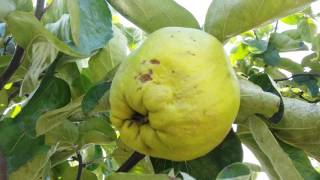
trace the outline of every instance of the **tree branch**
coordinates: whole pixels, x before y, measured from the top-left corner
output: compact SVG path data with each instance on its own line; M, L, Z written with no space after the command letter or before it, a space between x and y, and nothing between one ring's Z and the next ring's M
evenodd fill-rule
M141 160L145 157L145 155L135 151L128 159L128 160L124 162L121 166L116 172L127 172L131 170L129 169L131 169Z
M80 153L81 152L77 152L77 159L79 166L78 164L78 168L76 180L81 180L82 171L85 165L83 164L82 157Z
M23 59L24 50L21 46L17 45L15 52L12 59L10 63L3 73L1 74L0 79L0 89L1 91L4 86L10 79L14 74L21 64ZM44 13L45 4L45 0L38 0L36 5L35 14L35 15L39 21L40 20Z

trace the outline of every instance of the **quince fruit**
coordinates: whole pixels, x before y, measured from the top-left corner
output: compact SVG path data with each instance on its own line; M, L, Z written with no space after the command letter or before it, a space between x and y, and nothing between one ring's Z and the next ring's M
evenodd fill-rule
M240 98L239 85L235 74L220 42L211 35L196 29L176 27L167 27L150 34L147 39L138 49L134 50L120 66L114 78L110 92L111 122L120 132L120 139L128 146L141 153L155 157L178 161L190 160L204 155L221 143L230 130L238 111Z

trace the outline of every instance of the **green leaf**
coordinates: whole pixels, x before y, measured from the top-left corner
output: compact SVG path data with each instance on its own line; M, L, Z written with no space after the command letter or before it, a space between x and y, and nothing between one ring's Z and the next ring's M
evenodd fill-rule
M276 136L278 138L284 142L299 148L306 152L310 156L316 158L319 162L320 158L320 141L318 137L320 136L320 130L319 132L320 125L318 122L318 116L320 112L320 104L314 104L303 101L297 99L289 98L284 98L286 105L284 116L283 120L276 124L269 124L269 126L272 130ZM301 115L301 109L308 110L308 113Z
M115 131L107 121L105 118L89 118L91 119L85 121L79 125L80 139L82 145L91 144L98 144L102 145L109 144L117 139L117 137Z
M96 54L89 59L89 67L87 68L82 69L82 73L88 77L93 84L95 84L101 81L106 80L107 80L107 75L124 60L126 59L127 55L127 42L126 38L117 27L114 26L113 29L114 33L114 37Z
M55 0L51 2L49 6L47 6L47 8L42 18L41 19L42 22L44 22L44 24L53 23L59 20L64 14L68 14L68 7L67 3L70 1L62 0Z
M77 177L77 173L78 169L77 167L69 167L65 169L63 174L62 175L59 179L61 178L63 180L71 180L76 178ZM96 175L92 172L84 168L82 173L81 178L80 180L97 180L97 179Z
M218 174L224 167L229 165L235 162L242 162L242 149L240 141L233 131L230 132L223 142L217 147L207 154L199 158L193 160L181 162L177 162L161 159L155 158L151 158L154 169L156 173L166 172L173 168L174 168L175 172L185 172L197 179L207 179L208 177L215 178Z
M301 175L305 180L311 180L320 179L320 175L313 167L306 153L303 151L299 149L287 144L280 141L278 141L284 151L288 154L292 161L294 165Z
M318 80L316 78L311 75L307 75L305 76L299 76L293 77L294 82L298 83L300 85L305 85L308 89L309 90L312 97L317 97L318 93L319 95L319 91Z
M11 57L9 56L0 56L0 72L4 72L5 69L10 62L11 61Z
M320 72L320 64L319 55L318 57L317 53L312 53L312 54L305 56L302 61L301 64L304 67L308 67L312 69L312 71L319 72Z
M61 108L50 111L47 112L41 115L36 123L36 130L37 136L43 135L44 134L56 127L60 125L62 122L73 114L81 111L81 105L82 97L72 101L67 105Z
M273 45L269 43L267 50L267 51L264 52L261 56L259 55L258 57L262 57L264 61L267 65L276 66L278 65L280 60L281 60L281 58L279 54L279 50L273 46Z
M55 77L46 76L42 81L39 87L34 94L15 119L14 121L23 122L22 128L30 135L35 136L35 129L36 123L39 117L44 113L48 111L62 107L66 105L70 100L70 90L68 84L64 81Z
M258 145L265 154L269 159L275 170L281 179L303 180L301 179L303 179L293 164L293 163L286 153L285 153L276 140L266 124L260 119L258 118L251 118L249 121L249 125L250 131Z
M232 63L234 63L239 60L242 60L248 56L250 52L248 47L247 45L243 43L238 43L240 44L236 44L232 49L230 53L230 58Z
M29 11L27 12L33 11L33 7L32 0L0 0L0 5L1 3L0 10L0 22L4 18L11 12L16 10L25 11Z
M266 51L268 46L268 42L264 40L260 40L255 39L251 40L245 40L243 43L247 45L248 45L248 49L251 53L256 54L261 54Z
M129 0L125 0L121 1L117 0L107 0L118 12L131 21L140 28L149 33L150 33L164 27L168 27L173 26L182 27L199 28L199 24L193 15L173 0L151 0L153 1L137 0L133 1Z
M72 43L72 38L70 33L71 29L70 24L70 15L68 14L63 14L57 21L50 23L46 24L45 27L48 30L55 35L62 41L66 43Z
M255 156L258 160L261 165L264 172L266 172L270 179L275 180L276 180L280 179L279 175L278 175L273 166L270 159L268 157L262 150L259 146L250 132L249 129L244 128L244 126L240 125L237 130L237 134L244 145L246 145Z
M31 160L35 155L48 152L48 146L44 145L44 138L42 137L36 138L32 138L26 135L24 131L18 126L20 126L18 122L12 119L6 119L0 122L0 149L6 157L8 168L9 174L15 171L22 166Z
M106 44L112 37L111 20L111 14L107 4L105 0L97 0L93 1L83 0L75 0L74 3L69 2L70 9L69 7L70 12L71 30L73 39L76 39L76 45L74 44L71 46L77 51L89 55L94 51L98 49L103 48Z
M306 18L302 20L299 23L297 28L300 34L302 39L307 42L312 42L315 35L317 31L317 27L313 20L310 18Z
M2 89L1 91L0 89L0 114L2 114L5 109L6 109L9 102L8 101L8 94L6 90Z
M205 31L211 34L217 38L221 41L223 41L241 33L247 31L263 24L274 20L293 13L302 9L308 5L313 1L311 0L299 0L295 1L275 0L262 1L250 0L241 0L237 1L229 0L213 0L209 8L207 13L204 27Z
M298 23L304 16L304 14L300 12L298 13L296 13L288 16L281 19L281 21L289 25L294 25L298 24Z
M280 103L278 106L278 112L273 115L269 120L274 123L279 123L283 118L284 111L284 107L283 100L281 94L277 89L277 85L275 83L268 75L269 74L256 74L252 76L250 76L249 80L254 83L261 87L264 91L272 93L276 95L280 98Z
M59 50L69 55L76 56L81 56L81 54L74 51L52 34L44 28L44 26L35 18L33 14L24 12L16 11L11 13L7 16L5 20L7 24L7 31L13 34L15 40L18 44L24 48L27 48L28 44L35 38L39 36L41 36L46 39L51 43L55 45Z
M16 10L23 11L32 12L33 10L33 4L32 0L12 0L14 1L16 6Z
M297 40L301 40L301 36L299 31L297 30L299 29L292 29L284 31L280 34L283 34L291 38L292 39Z
M118 141L117 146L113 153L113 157L116 163L115 164L116 167L114 168L116 169L119 167L133 154L134 150L127 146L121 141ZM137 174L153 174L154 172L152 165L149 159L146 157L137 163L129 172L131 172Z
M106 92L107 91L109 90L111 86L111 82L103 82L99 84L98 84L95 86L89 89L89 90L85 96L84 97L81 105L82 107L83 112L86 114L92 111L94 108L99 102L99 101L103 96Z
M280 62L277 67L288 71L292 73L302 73L304 70L302 66L300 65L302 64L297 63L290 59L286 58L281 58Z
M66 146L71 147L75 144L79 137L79 131L77 125L76 125L68 120L64 120L60 125L52 129L52 130L45 134L45 143L49 145L54 145L59 142L59 146Z
M52 44L47 42L46 40L41 38L37 38L32 41L32 42L25 51L28 55L29 56L24 56L23 63L23 67L20 68L23 69L27 68L27 72L24 75L22 84L21 89L21 93L24 94L29 94L33 91L38 87L40 83L39 78L43 73L50 65L56 59L58 52L56 48Z
M124 173L115 173L107 177L107 179L110 180L151 180L149 179L156 180L172 180L172 178L167 175L163 174L142 174Z
M40 153L35 155L32 159L15 171L13 172L9 175L9 179L16 180L24 179L33 180L43 179L46 178L42 176L42 172L47 164L48 164L49 158L48 154L46 152L42 152Z
M301 41L293 39L287 35L282 33L272 33L270 37L269 42L277 49L281 52L295 51L308 50L308 48L305 43L302 42L304 41Z
M233 163L233 164L226 166L218 175L216 179L219 180L249 180L253 179L252 177L252 173L249 167L242 163Z

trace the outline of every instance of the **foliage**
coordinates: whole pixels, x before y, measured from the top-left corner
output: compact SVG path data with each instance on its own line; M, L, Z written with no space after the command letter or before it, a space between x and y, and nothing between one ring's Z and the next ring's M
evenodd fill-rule
M185 179L192 177L198 179L255 179L257 173L262 171L267 173L270 179L320 179L320 174L311 166L308 156L320 161L319 124L320 107L316 103L320 101L319 91L320 63L320 35L317 28L319 14L315 14L310 7L311 0L299 0L295 1L279 0L258 1L250 0L213 0L207 12L205 25L200 25L190 12L172 0L135 1L99 0L94 1L80 0L57 0L47 1L45 14L39 22L32 14L35 10L31 0L0 0L0 79L14 58L16 44L24 48L23 60L14 74L0 91L0 160L4 157L10 179L76 179L78 169L82 168L82 179L167 179ZM166 160L147 157L142 160L128 173L115 172L129 157L134 152L119 141L117 131L109 122L109 113L108 92L113 76L122 60L133 50L153 31L166 26L178 26L202 29L225 43L226 50L230 50L230 60L239 77L242 88L241 107L236 122L238 126L236 133L231 132L217 148L201 158L185 162L171 162ZM251 149L262 166L243 163L241 142ZM293 52L303 52L307 55L301 59L291 59L284 55ZM128 27L119 20L120 13L137 26ZM0 171L0 179L5 175ZM281 27L287 27L283 32ZM259 86L254 86L249 80Z

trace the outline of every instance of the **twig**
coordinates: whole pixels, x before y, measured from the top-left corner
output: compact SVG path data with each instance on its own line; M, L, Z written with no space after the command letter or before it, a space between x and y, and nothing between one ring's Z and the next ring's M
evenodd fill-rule
M274 31L275 34L277 32L278 28L279 21L277 19Z
M14 74L18 68L21 64L23 59L24 50L21 46L17 45L15 52L12 59L10 63L3 73L1 74L0 79L0 89L1 91L4 86L10 79ZM36 5L35 16L36 16L39 21L44 13L45 0L38 0Z
M78 164L78 168L76 180L81 180L82 171L85 166L83 163L81 154L79 153L81 152L77 152L77 159L79 166Z
M37 0L37 2L35 12L35 17L39 20L41 19L45 11L45 0Z
M290 77L284 78L274 79L275 82L284 81L290 80L291 79L295 77L304 76L319 77L320 77L320 73L296 73L298 74L294 74Z
M127 172L131 169L141 160L145 157L145 155L135 151L127 160L127 161L122 164L121 167L115 172Z

